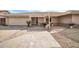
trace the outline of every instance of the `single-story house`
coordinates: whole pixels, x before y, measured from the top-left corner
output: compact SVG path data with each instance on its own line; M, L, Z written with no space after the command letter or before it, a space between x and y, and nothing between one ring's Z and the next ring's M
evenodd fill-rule
M75 24L79 24L79 10L71 10L64 12L34 12L20 13L10 13L9 11L5 10L0 10L0 25L27 25L27 21L31 21L32 25L39 25L43 23L52 23L53 25L66 24L74 23Z

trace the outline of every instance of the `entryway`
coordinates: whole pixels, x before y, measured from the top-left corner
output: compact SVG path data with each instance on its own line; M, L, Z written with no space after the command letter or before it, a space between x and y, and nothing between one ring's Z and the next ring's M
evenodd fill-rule
M32 21L32 25L38 25L38 17L31 17Z
M49 24L49 20L51 23L51 16L49 19L49 16L46 16L46 24Z
M5 25L6 23L5 22L5 18L0 18L0 25Z

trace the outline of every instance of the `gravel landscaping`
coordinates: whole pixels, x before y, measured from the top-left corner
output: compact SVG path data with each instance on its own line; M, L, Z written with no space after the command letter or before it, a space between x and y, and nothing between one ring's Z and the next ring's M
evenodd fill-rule
M60 27L52 27L55 28L51 30L51 34L59 43L63 48L79 48L79 29L74 28L72 29Z
M67 37L78 43L79 43L79 29L74 28L72 29L67 29L61 32L63 34Z

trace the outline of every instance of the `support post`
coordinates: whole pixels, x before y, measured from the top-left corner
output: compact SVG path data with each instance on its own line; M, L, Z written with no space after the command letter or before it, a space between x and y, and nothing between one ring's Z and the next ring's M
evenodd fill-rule
M50 16L48 16L49 22L49 30L50 28Z

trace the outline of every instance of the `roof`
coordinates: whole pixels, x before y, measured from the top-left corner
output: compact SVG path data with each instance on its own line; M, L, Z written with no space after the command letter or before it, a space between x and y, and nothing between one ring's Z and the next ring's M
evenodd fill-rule
M0 12L6 12L11 13L9 11L5 10L0 10Z
M61 14L62 13L56 12L31 12L27 13L21 13L15 14L17 13L11 14L6 15L10 17L11 15L11 17L14 16L33 16L31 17L35 16L33 17L37 16L35 17L40 16L40 17L47 16L51 15L50 16L52 15L53 16L57 16Z
M62 12L33 12L21 13L8 13L7 15L3 15L3 16L10 17L28 17L29 16L36 17L41 16L39 17L50 16L48 15L55 17L66 15L71 14L79 14L79 10L68 10L70 11ZM0 12L5 12L3 11L7 12L9 11L4 10L0 10Z
M7 14L6 16L10 17L14 17L25 16L38 17L42 17L49 16L49 15L53 17L56 17L64 15L69 14L69 12L30 12L26 13L17 13Z

